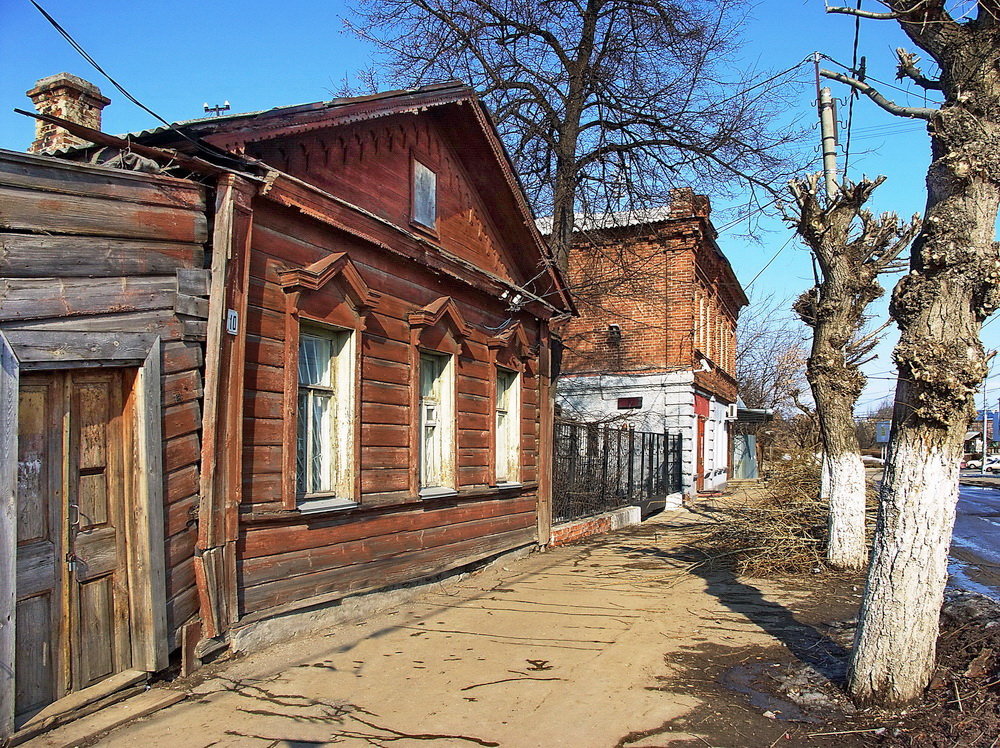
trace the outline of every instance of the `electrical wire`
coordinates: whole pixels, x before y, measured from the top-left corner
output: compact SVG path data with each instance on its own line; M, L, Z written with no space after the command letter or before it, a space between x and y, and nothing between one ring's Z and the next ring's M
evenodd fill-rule
M857 91L853 89L849 95L848 106L847 131L845 145L843 176L845 183L848 178L848 174L851 151L853 120L854 104L859 95ZM858 57L860 33L860 16L855 16L855 22L852 59L852 72L856 75L863 75L858 72ZM857 9L861 10L862 0L857 0Z
M29 0L32 4L68 43L79 54L131 102L202 151L217 158L222 158L234 165L245 166L242 162L223 151L209 146L201 140L190 136L165 119L140 101L126 89L101 66L75 39L61 24L57 21L35 0Z
M753 284L761 275L777 258L781 253L791 242L795 235L796 234L790 234L788 238L785 242L760 270L744 287L744 291L748 291Z

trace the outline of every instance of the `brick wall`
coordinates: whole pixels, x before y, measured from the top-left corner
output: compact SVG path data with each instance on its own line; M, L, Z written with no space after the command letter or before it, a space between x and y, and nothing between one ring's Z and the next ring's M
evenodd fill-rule
M580 235L569 256L569 275L581 315L568 323L564 331L565 351L562 371L569 376L601 373L634 374L700 369L705 358L712 369L696 373L697 385L731 403L736 397L735 370L736 326L739 309L746 299L731 269L715 244L708 199L689 190L675 190L667 217L647 225L590 231Z

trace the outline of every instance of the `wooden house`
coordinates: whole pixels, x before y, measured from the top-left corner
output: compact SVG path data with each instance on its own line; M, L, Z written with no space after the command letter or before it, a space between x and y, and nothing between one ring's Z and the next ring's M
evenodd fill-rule
M228 382L217 403L215 484L203 490L198 570L204 586L203 637L249 641L251 624L360 593L427 577L519 548L548 542L547 445L551 442L550 319L572 310L565 286L537 229L496 131L473 91L456 83L411 90L203 120L181 126L184 135L239 158L258 176L239 215L246 239L232 247L227 316L232 323L221 352ZM145 145L193 150L173 129L161 128L137 139Z
M208 294L206 188L191 181L78 164L40 156L0 151L0 512L0 740L33 717L51 723L53 701L89 688L142 689L146 674L164 669L183 624L197 614L199 605L194 564L201 442L203 361Z
M456 83L196 121L129 136L128 142L47 115L85 141L164 164L183 164L201 184L66 163L64 169L103 174L106 180L162 181L178 190L159 189L175 213L190 212L194 228L170 241L191 244L191 264L212 271L198 276L205 300L185 285L195 280L180 271L145 293L124 277L109 295L82 293L107 304L98 321L74 328L81 315L55 308L76 303L71 292L54 300L44 324L53 328L115 333L90 346L89 337L73 338L80 347L104 353L124 336L146 334L161 347L132 345L143 357L102 363L121 378L106 385L139 420L117 419L123 439L138 439L148 465L134 471L165 519L165 544L154 535L161 527L149 506L149 544L164 570L165 588L149 610L162 614L148 668L161 668L168 653L182 647L186 664L224 646L247 650L279 630L287 634L324 607L350 596L412 582L548 542L552 409L550 322L573 312L563 279L548 254L489 115L471 90ZM12 329L25 326L0 300L0 320L24 369L25 350ZM97 149L85 145L60 154L67 159L89 160ZM80 531L76 509L64 503L59 521ZM139 327L107 327L107 320L132 314ZM162 364L162 393L155 395L151 384L156 363ZM53 267L46 296L68 274ZM102 215L88 224L98 234L110 225ZM158 420L150 402L175 408ZM145 227L154 234L164 222L146 217ZM76 381L58 373L62 394ZM122 583L130 595L141 569ZM160 321L148 329L140 324L152 314ZM156 425L168 440L157 450ZM94 245L74 245L84 258Z

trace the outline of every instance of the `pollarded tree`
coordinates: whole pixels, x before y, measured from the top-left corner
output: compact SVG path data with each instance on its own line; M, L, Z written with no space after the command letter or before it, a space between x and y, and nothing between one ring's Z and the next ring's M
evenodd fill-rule
M816 407L829 481L829 509L827 561L837 569L860 570L869 561L865 536L866 482L855 425L854 409L867 381L859 368L879 340L880 328L865 334L866 308L885 292L878 281L880 275L896 267L899 256L915 237L920 224L917 218L903 224L894 213L884 213L877 218L863 207L885 177L853 183L845 181L831 198L819 187L821 174L790 183L796 209L785 216L817 260L818 283L799 297L793 308L814 333L806 371Z
M549 240L557 257L565 261L574 228L574 214L632 213L666 204L671 186L711 187L714 194L737 186L769 191L785 172L781 149L793 139L791 132L773 130L779 87L756 77L728 78L745 67L735 59L746 0L357 0L355 31L385 52L385 75L392 83L406 86L459 78L480 89L492 110L537 214L554 216Z
M864 81L826 70L825 77L846 83L892 114L928 121L932 158L927 177L927 199L923 225L911 251L910 270L894 290L889 312L901 328L894 356L899 372L890 447L870 568L852 657L849 690L857 703L889 706L906 704L919 696L931 677L957 497L957 478L968 414L987 369L979 334L982 322L1000 306L1000 254L994 240L1000 190L1000 4L994 0L961 3L962 15L952 15L945 0L882 0L883 13L838 6L828 11L897 23L911 40L930 57L939 73L924 75L914 54L898 50L899 76L941 96L939 108L898 106Z

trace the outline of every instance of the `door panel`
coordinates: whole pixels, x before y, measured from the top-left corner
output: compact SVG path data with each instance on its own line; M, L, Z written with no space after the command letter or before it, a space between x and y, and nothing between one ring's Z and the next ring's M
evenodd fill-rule
M84 688L131 665L131 647L128 628L128 594L125 564L123 503L124 493L122 426L122 384L120 372L106 371L73 375L70 380L70 450L68 476L70 498L68 507L69 539L73 561L69 586L72 630L70 646L75 652L72 685L74 689Z
M47 705L57 698L56 685L54 676L51 628L53 619L58 619L58 611L53 609L53 594L46 592L18 601L16 611L15 700L17 713L26 718Z
M18 442L17 581L15 679L15 720L22 721L64 693L63 650L58 646L63 618L62 571L63 540L58 517L63 503L62 480L63 390L61 377L36 377L23 375L19 394Z
M116 672L114 650L114 595L111 575L105 575L80 584L78 591L78 609L80 637L84 644L78 651L78 672L74 674L80 687L85 687Z
M16 699L17 722L22 723L48 704L73 690L86 687L131 666L124 506L126 497L123 395L124 377L119 370L24 375L21 379L19 406L17 610Z

